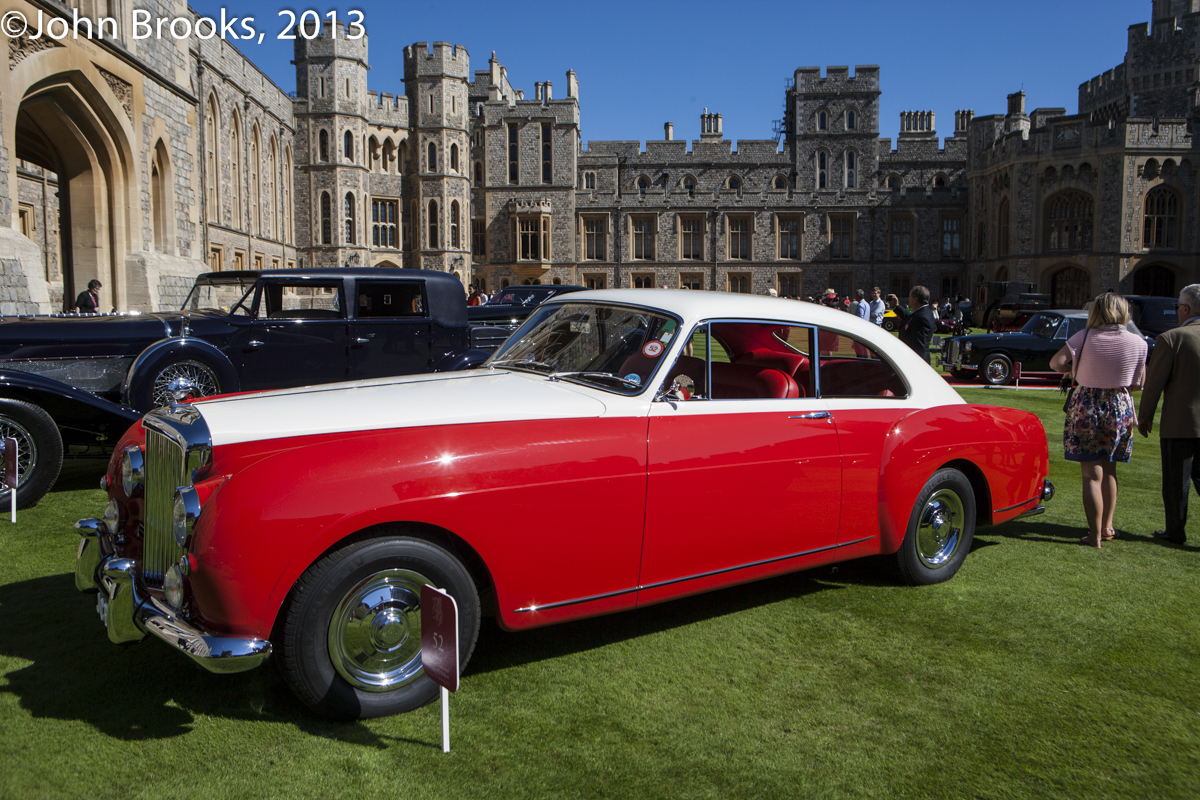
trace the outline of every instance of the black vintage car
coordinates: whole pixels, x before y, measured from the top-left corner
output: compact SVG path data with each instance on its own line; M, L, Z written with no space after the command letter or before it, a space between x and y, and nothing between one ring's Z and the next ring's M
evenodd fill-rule
M942 341L941 366L949 371L953 377L964 380L977 379L986 384L1005 385L1013 381L1015 364L1020 363L1022 375L1033 373L1053 373L1048 362L1060 350L1070 336L1085 328L1088 312L1083 310L1048 310L1034 314L1019 331L952 337ZM1127 326L1130 331L1142 336L1141 330L1131 321ZM1152 349L1153 340L1143 336Z
M168 403L177 392L193 396L271 389L460 368L482 361L487 354L470 351L464 289L458 278L439 272L389 269L223 271L199 275L181 310L167 313L9 317L0 320L0 436L16 437L21 452L18 508L34 504L56 481L63 457L105 455L124 430L147 410Z
M535 308L552 297L571 292L585 291L586 287L571 285L540 285L536 286L514 286L500 290L484 304L468 307L467 313L471 328L471 343L473 347L491 350L503 343L511 332L521 325Z

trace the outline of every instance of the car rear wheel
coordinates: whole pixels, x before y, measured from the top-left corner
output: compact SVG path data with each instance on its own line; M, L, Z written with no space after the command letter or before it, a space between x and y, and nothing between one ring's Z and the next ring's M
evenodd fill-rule
M961 472L950 468L938 470L924 486L915 503L902 544L895 557L902 577L913 585L929 585L950 579L958 571L971 547L975 525L975 499L971 484Z
M1005 385L1011 382L1013 374L1013 363L1007 356L998 354L987 357L981 364L979 373L984 382L990 385Z
M899 319L892 317L885 317L882 323L882 327L889 332L895 332L899 327Z
M17 440L18 462L17 509L33 507L52 487L60 474L63 457L63 446L60 432L50 415L40 407L24 401L6 398L0 400L0 438L13 438ZM0 495L0 510L11 510L11 492L6 489Z
M466 666L478 637L481 614L478 593L469 572L452 553L425 540L401 536L356 541L318 560L296 583L284 614L280 646L283 676L296 695L316 712L331 719L360 719L402 713L421 707L438 697L438 686L424 676L421 659L420 589L424 584L442 588L455 598L459 615L459 670Z

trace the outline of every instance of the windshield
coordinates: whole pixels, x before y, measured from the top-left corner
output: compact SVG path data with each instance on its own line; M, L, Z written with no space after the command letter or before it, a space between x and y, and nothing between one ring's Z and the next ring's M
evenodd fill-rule
M249 316L255 280L230 278L198 282L192 289L180 310L187 312L209 312L234 315Z
M558 380L586 383L623 394L637 394L646 386L664 358L679 327L679 320L664 313L646 309L593 303L564 303L540 307L483 366L533 372Z
M541 289L532 289L528 287L523 287L519 289L501 290L488 300L487 305L538 305L553 294L553 289L549 288Z
M1057 314L1039 313L1031 318L1022 328L1022 332L1040 337L1048 339L1053 338L1063 318Z

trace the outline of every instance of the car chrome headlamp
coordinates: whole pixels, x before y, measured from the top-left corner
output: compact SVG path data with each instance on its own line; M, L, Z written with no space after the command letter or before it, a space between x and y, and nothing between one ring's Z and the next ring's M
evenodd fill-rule
M144 476L144 458L142 450L134 445L125 448L122 459L121 470L123 488L127 497L132 497L135 491L142 487Z
M179 564L174 564L166 570L163 582L164 597L167 603L174 608L179 609L182 605L184 598L184 579Z
M192 487L181 487L176 490L172 512L172 532L178 547L185 547L194 530L196 521L201 511L201 507L196 490Z

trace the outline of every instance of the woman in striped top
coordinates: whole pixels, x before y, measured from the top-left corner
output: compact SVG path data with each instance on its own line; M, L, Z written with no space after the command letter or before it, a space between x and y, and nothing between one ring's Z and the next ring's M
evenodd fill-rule
M1072 336L1051 361L1051 368L1064 373L1073 371L1078 385L1067 405L1064 429L1065 459L1081 463L1083 504L1090 534L1080 540L1083 544L1099 548L1102 540L1116 538L1113 519L1118 491L1115 463L1130 461L1133 432L1137 426L1135 407L1129 392L1141 388L1145 375L1147 346L1144 340L1126 328L1130 318L1127 302L1119 295L1109 292L1097 297L1090 310L1086 329Z

